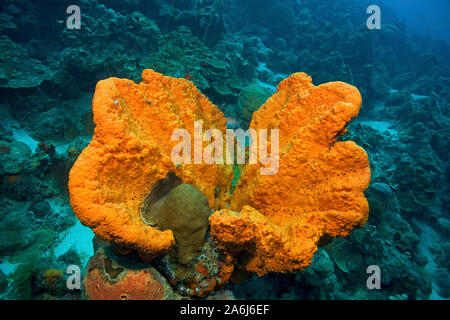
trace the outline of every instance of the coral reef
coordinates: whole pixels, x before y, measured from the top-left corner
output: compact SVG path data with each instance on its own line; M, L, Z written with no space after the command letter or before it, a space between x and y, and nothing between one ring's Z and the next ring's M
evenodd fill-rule
M266 101L270 97L271 93L269 89L262 86L255 82L249 85L243 89L240 93L239 98L239 109L241 113L241 117L240 118L244 120L246 124L250 124L254 112L258 110Z
M11 41L8 36L4 35L0 39L0 49L2 53L0 60L0 87L13 88L23 88L38 87L43 81L52 79L52 73L49 68L48 68L39 61L30 57L25 49L18 44Z

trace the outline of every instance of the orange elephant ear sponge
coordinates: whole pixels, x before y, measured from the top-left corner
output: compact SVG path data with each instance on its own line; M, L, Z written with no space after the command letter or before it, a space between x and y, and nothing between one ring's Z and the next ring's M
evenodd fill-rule
M346 236L353 229L364 225L368 217L369 207L363 192L368 188L370 181L370 168L367 153L352 141L340 142L335 141L349 121L357 116L362 102L360 93L355 87L341 82L335 82L314 86L310 77L303 73L297 73L281 82L277 91L253 116L250 129L279 129L279 171L273 175L260 175L262 164L246 164L231 200L231 210L218 211L210 217L211 232L220 247L234 257L238 256L242 267L259 275L269 272L288 272L302 270L310 264L320 239L325 236Z
M173 172L183 183L193 185L205 195L211 208L219 209L223 200L227 198L227 191L230 187L232 178L232 169L223 165L174 165L170 154L179 141L172 141L171 136L175 129L186 128L194 138L194 121L202 120L204 130L215 129L226 132L226 120L222 112L197 90L191 82L164 76L151 70L145 70L142 75L143 80L139 85L130 80L111 78L98 83L93 101L93 110L96 126L93 140L79 157L71 170L69 178L69 188L72 208L82 223L92 228L95 234L102 239L116 244L122 247L136 250L147 259L166 252L176 243L171 230L160 231L143 221L141 214L141 208L144 200L151 190L153 185Z

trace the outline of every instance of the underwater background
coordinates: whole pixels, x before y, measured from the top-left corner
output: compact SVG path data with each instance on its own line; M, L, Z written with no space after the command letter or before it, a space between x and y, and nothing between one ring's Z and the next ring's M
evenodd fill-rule
M365 192L370 208L368 223L345 238L337 238L319 247L310 266L297 274L241 275L209 297L222 299L450 299L449 133L450 75L450 41L446 19L450 13L448 1L302 0L82 0L78 1L50 0L31 1L1 0L0 8L0 299L84 299L81 291L66 288L67 266L78 265L84 273L89 259L94 254L93 231L81 224L71 209L67 185L69 172L78 156L91 140L94 130L92 100L96 83L111 76L140 81L142 71L149 68L168 76L188 79L225 114L230 128L248 128L253 113L274 93L279 82L295 72L306 72L316 85L331 81L342 81L357 87L364 99L359 116L348 125L348 131L341 139L354 141L368 152L372 174L370 187ZM375 4L381 7L381 30L368 30L366 7ZM81 30L66 28L67 8L70 4L81 7ZM368 290L366 270L372 264L381 268L381 290ZM170 285L162 278L167 291Z

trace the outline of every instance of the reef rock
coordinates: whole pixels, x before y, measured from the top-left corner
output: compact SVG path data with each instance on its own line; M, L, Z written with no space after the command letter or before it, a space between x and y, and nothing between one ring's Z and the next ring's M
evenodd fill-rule
M8 36L2 36L0 39L0 52L2 53L0 57L0 87L9 88L27 88L39 86L44 80L48 80L52 78L53 74L51 70L45 66L39 61L30 57L25 49L20 45L11 41Z

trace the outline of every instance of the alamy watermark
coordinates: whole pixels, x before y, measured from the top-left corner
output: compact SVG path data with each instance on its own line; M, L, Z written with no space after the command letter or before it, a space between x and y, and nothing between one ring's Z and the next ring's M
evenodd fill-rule
M368 29L370 30L377 29L381 29L381 10L379 6L375 5L372 5L367 8L367 14L371 14L367 20L366 24Z
M66 287L70 290L80 290L81 288L81 270L79 266L75 265L71 265L67 267L66 273L70 275L67 279L66 283Z
M371 265L367 267L366 273L372 275L368 277L366 284L368 289L371 290L375 289L380 290L381 288L381 271L379 266L377 265Z
M268 129L262 129L257 130L251 129L246 130L240 129L235 130L229 129L226 130L226 138L224 143L223 133L217 129L209 129L203 133L202 121L194 121L194 139L193 160L194 164L236 164L246 164L246 152L245 141L249 138L249 164L258 164L258 158L261 165L261 175L273 175L279 172L279 129L270 129L270 145L268 144ZM186 129L177 129L172 133L171 140L175 141L183 140L172 149L171 158L175 165L192 164L192 156L191 133ZM210 143L203 151L203 142L210 142ZM270 157L268 154L269 145L270 147ZM226 152L223 151L226 145Z
M71 15L67 18L66 25L69 30L75 30L73 29L80 30L81 28L81 10L79 6L75 5L71 5L67 8L66 13Z

